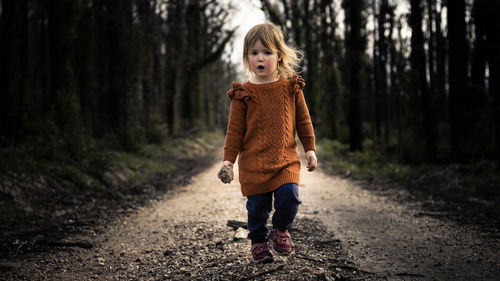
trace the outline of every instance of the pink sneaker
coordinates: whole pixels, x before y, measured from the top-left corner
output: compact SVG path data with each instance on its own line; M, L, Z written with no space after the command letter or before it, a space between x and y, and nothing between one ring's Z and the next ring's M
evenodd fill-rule
M282 232L276 229L273 229L270 233L268 238L273 250L279 255L289 255L292 253L291 238L290 234L289 233L287 229L286 231Z
M265 243L257 243L252 245L251 250L254 264L255 263L265 263L273 261L273 257L270 251L269 252L269 247L267 242L263 242Z

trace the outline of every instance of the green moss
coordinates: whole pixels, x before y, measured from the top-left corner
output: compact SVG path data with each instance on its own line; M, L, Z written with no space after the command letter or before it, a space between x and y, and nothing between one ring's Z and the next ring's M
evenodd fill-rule
M41 187L35 192L46 192L52 189L51 184L45 185L45 180L39 180L43 177L62 184L56 188L71 196L91 196L104 190L111 196L114 191L129 188L160 174L174 173L182 167L186 160L190 161L206 156L217 148L222 147L223 135L220 131L187 136L182 138L168 138L160 143L144 145L133 151L123 151L109 150L102 146L89 146L83 156L75 158L71 153L55 150L56 145L50 143L44 149L43 144L39 143L39 151L34 150L34 144L12 148L6 148L0 149L0 175L8 175L8 177L26 176ZM47 207L43 204L39 206L36 200L26 200L26 207L14 201L8 196L1 196L0 201L0 217L7 220L25 216L24 207L42 212ZM30 188L19 189L29 195L35 190ZM52 151L53 153L40 153L40 151ZM26 184L33 186L30 182Z
M410 167L399 162L396 158L385 155L377 151L373 142L367 141L364 142L365 151L361 152L350 152L348 146L337 141L325 139L320 139L318 142L318 153L327 164L335 170L344 173L348 172L364 176L378 177L402 178L408 175Z
M2 200L0 203L0 221L11 221L22 220L27 218L31 215L28 213L15 202L7 199L8 200Z

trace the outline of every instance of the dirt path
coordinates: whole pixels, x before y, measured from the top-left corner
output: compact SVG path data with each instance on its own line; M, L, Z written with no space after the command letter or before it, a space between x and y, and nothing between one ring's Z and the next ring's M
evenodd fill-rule
M418 205L409 203L401 204L384 196L363 189L350 181L318 173L313 177L308 177L304 184L303 199L317 208L319 217L338 238L356 265L363 269L392 280L499 280L500 266L499 256L500 250L500 240L498 235L485 234L449 221L432 218L434 214L426 213Z
M369 192L344 179L328 176L320 172L308 173L304 171L301 195L304 202L299 209L296 229L292 232L298 253L289 258L277 258L274 263L263 265L249 264L249 242L237 235L246 235L244 229L235 230L227 225L228 220L246 221L245 198L241 196L237 180L227 186L215 180L218 163L195 177L190 184L168 193L161 199L139 210L136 214L117 221L101 234L93 234L95 247L90 250L75 248L24 257L22 266L14 261L1 265L5 272L4 279L59 280L280 280L298 279L305 280L496 280L500 270L498 258L500 239L424 215L418 205L396 203L384 196Z

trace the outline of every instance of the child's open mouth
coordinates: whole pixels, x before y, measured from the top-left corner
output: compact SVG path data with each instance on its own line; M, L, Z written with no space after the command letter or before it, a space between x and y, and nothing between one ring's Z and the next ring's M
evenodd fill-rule
M264 66L258 66L257 69L262 70L264 69Z

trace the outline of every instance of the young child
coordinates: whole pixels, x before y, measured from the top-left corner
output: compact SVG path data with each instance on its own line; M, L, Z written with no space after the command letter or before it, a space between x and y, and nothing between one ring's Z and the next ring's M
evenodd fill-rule
M300 164L295 137L296 131L305 150L308 171L316 170L317 163L314 131L302 90L305 85L305 81L294 73L299 62L298 51L286 45L281 30L271 23L255 25L247 34L244 41L243 63L246 71L250 73L249 79L244 83L233 82L232 87L227 94L231 100L230 113L224 149L223 164L218 173L219 179L223 170L232 167L238 155L239 177L242 194L247 197L248 224L249 236L252 245L251 250L254 262L270 262L273 258L269 250L268 241L277 255L289 255L292 251L289 232L301 202L298 192L298 187L300 176ZM275 212L272 218L273 228L268 235L267 222L271 212L273 194Z

